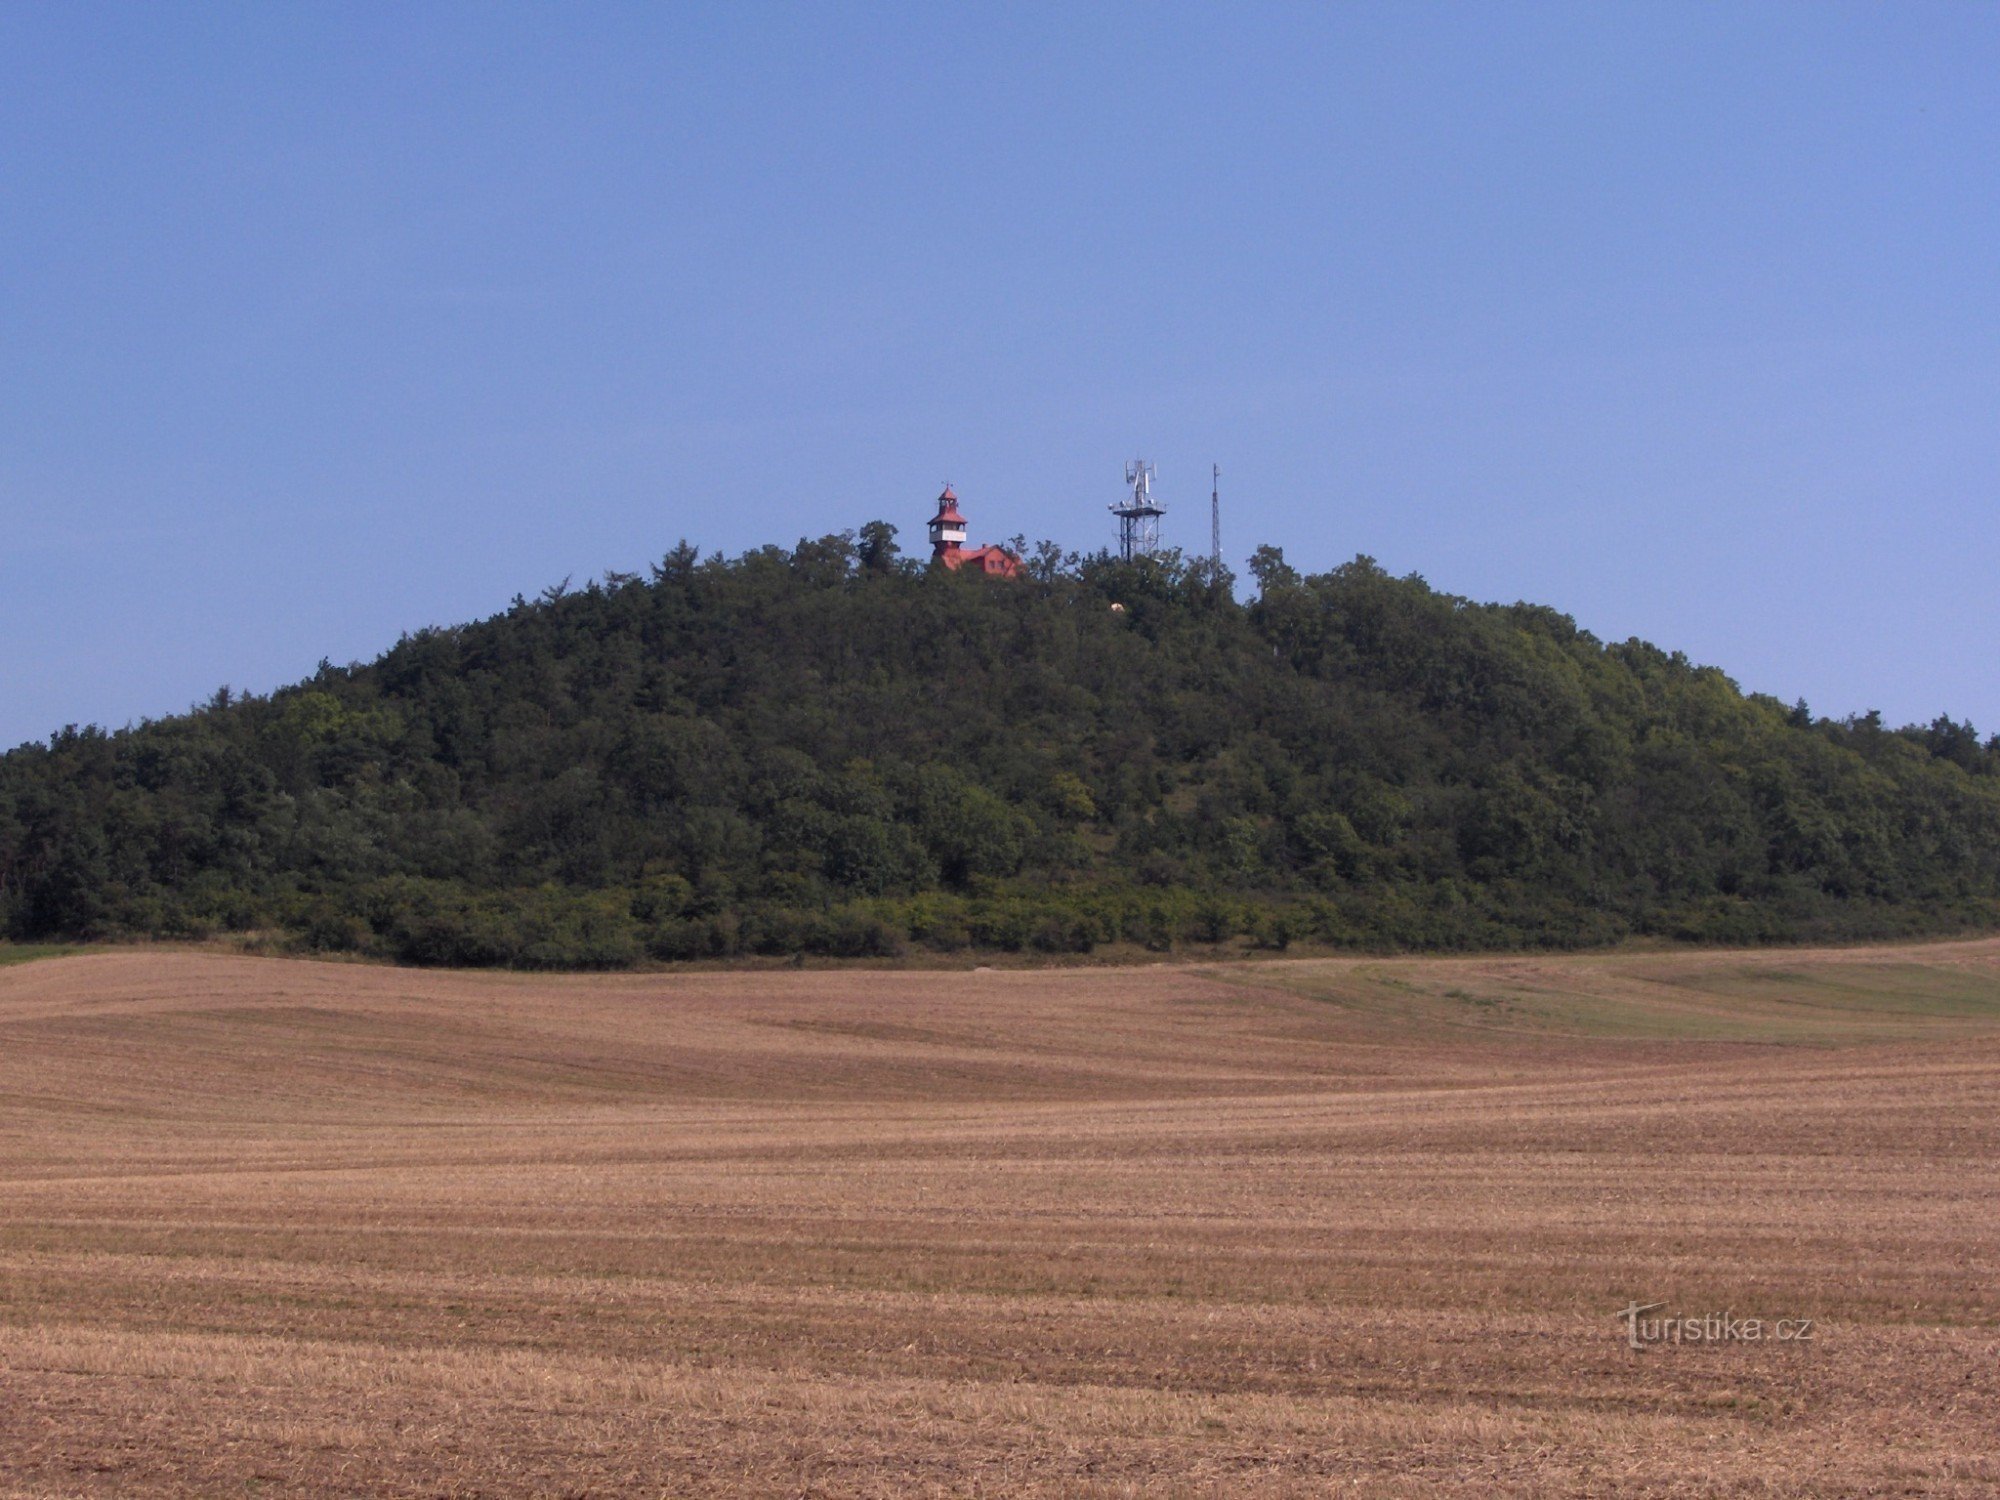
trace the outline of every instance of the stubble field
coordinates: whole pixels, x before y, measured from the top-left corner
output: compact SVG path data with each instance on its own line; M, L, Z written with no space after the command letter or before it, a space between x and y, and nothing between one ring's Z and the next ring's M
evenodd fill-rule
M1071 971L756 973L580 978L445 974L159 951L92 952L0 967L0 1495L1995 1495L2000 1480L2000 941L1820 952L1335 961ZM1627 1348L1619 1308L1662 1302L1647 1318L1733 1314L1734 1340Z

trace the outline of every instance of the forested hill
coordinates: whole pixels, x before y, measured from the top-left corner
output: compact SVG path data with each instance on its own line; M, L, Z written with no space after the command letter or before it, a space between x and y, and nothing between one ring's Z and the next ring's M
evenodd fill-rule
M1065 953L1121 942L1161 949L1227 941L1433 948L1595 944L1638 933L1719 942L1874 936L2000 924L2000 745L1946 719L1918 730L1815 719L1645 643L1603 644L1549 608L1475 605L1358 560L1322 576L1299 576L1268 548L1255 559L1257 599L1241 605L1205 565L1039 555L1019 583L941 573L900 558L881 527L724 560L678 548L651 571L524 602L480 624L413 634L369 666L332 667L266 698L219 694L201 710L115 733L73 729L0 758L0 930L17 939L273 931L306 948L376 952L412 962L600 966L737 954L873 954L980 947Z

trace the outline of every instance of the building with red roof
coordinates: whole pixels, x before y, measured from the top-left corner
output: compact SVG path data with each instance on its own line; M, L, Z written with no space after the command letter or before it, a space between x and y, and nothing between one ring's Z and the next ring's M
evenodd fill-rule
M947 484L939 497L937 513L928 524L934 563L954 571L969 568L988 576L1010 578L1019 576L1022 566L1020 557L1006 548L991 544L968 548L963 545L967 534L965 517L959 512L956 494Z

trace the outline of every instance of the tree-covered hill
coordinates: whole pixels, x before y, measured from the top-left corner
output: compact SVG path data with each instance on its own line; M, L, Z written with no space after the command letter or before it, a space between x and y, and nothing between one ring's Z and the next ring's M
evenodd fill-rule
M1638 641L1604 645L1549 608L1475 605L1358 560L1323 576L1299 576L1270 548L1256 556L1257 598L1245 606L1206 566L1039 553L1026 580L1007 583L934 571L897 557L889 527L720 559L679 547L651 572L546 595L479 624L414 634L370 665L331 667L268 697L217 696L198 711L114 733L71 729L0 758L0 931L18 940L278 929L306 948L376 952L412 962L596 966L738 954L877 955L968 946L1070 953L1127 941L1160 948L1229 940L1436 948L1590 944L1642 933L1719 942L1874 936L2000 924L2000 744L1951 721L1892 731L1875 717L1833 722L1739 691L1724 675Z

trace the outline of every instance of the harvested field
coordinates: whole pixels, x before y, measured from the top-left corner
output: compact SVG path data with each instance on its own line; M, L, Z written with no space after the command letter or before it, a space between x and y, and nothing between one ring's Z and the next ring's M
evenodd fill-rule
M134 949L0 965L0 1495L1996 1495L2000 1485L2000 940L1844 951L1336 961L1071 971L755 973L569 979L439 973ZM1733 1313L1735 1339L1628 1348L1616 1311L1661 1302L1648 1318ZM1776 1338L1777 1320L1811 1320L1811 1337Z

